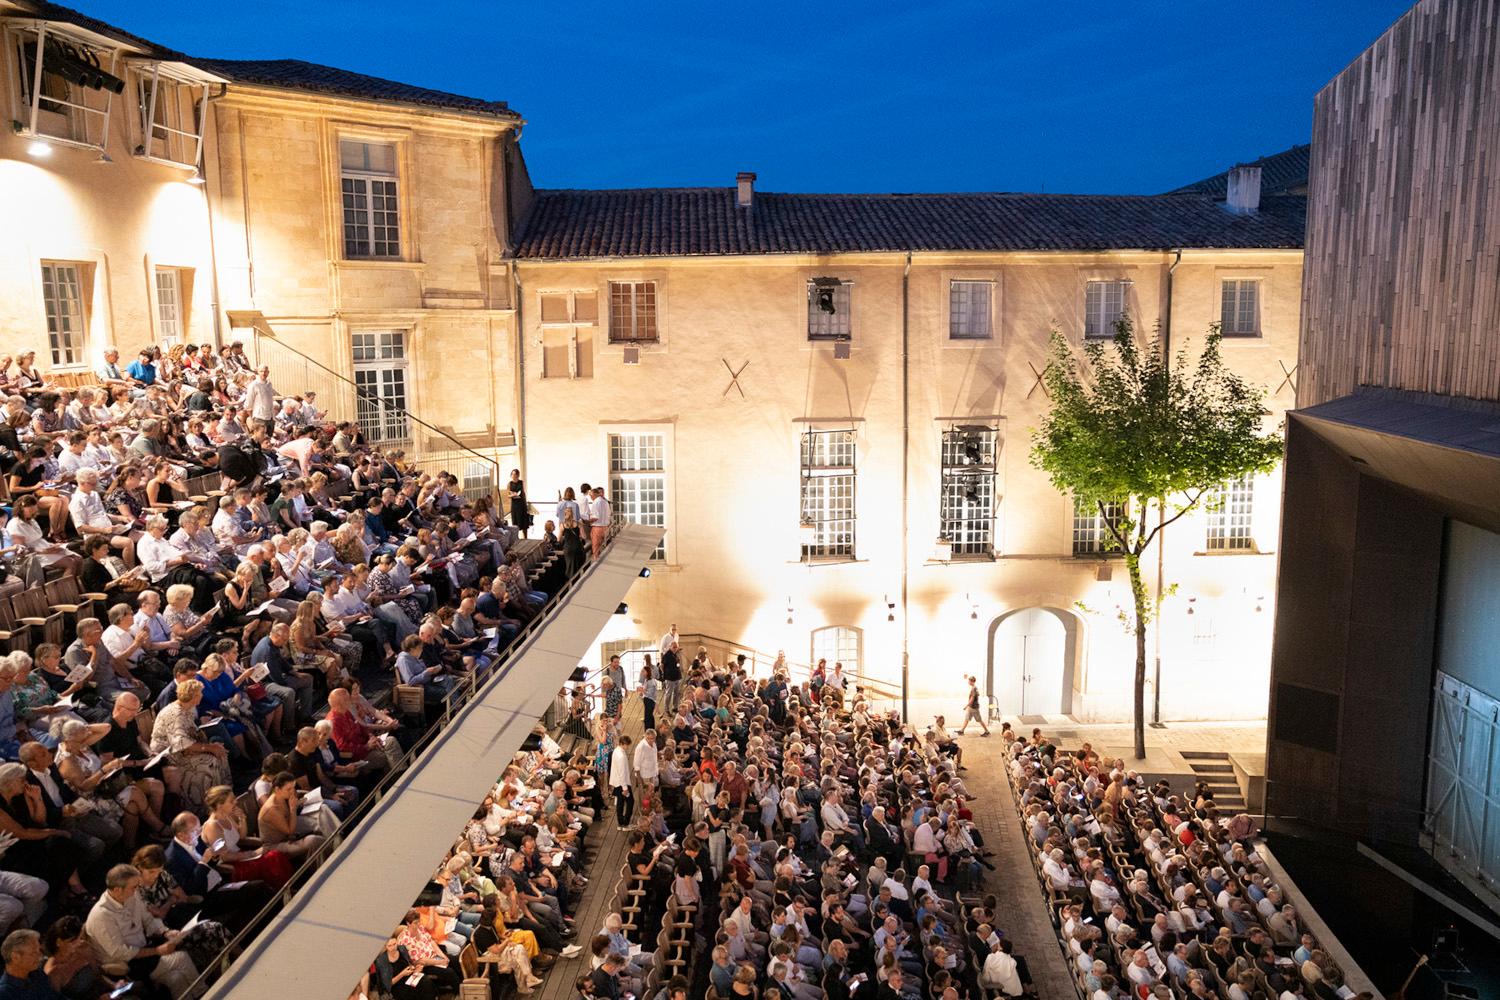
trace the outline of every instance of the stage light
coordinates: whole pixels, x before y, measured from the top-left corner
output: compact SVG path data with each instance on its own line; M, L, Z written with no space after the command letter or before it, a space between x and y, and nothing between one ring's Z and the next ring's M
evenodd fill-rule
M981 451L979 443L972 438L966 438L964 445L964 452L968 464L978 464L981 460Z
M617 615L624 615L628 613L628 605L624 602L620 602L614 613Z
M649 567L644 567L640 570L639 575L642 578L649 578L651 575L651 571Z
M201 171L195 169L192 175L185 179L187 183L200 186L206 183Z
M52 149L50 144L40 140L33 140L28 147L28 153L34 157L43 158L51 155Z

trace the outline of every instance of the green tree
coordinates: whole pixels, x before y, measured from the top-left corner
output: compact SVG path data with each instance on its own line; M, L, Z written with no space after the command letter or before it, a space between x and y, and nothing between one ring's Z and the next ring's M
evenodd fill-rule
M1044 378L1052 408L1033 436L1031 463L1048 473L1054 485L1078 501L1096 506L1108 532L1107 546L1122 553L1127 568L1134 607L1128 626L1135 638L1134 737L1136 758L1145 757L1144 712L1147 625L1158 611L1142 577L1142 556L1165 527L1201 505L1207 493L1235 478L1272 469L1282 456L1281 434L1264 432L1263 391L1223 365L1219 328L1211 327L1202 351L1194 362L1184 350L1168 358L1157 335L1139 345L1128 321L1121 320L1112 341L1086 343L1083 352L1086 364L1081 366L1065 340L1055 330ZM1123 515L1106 517L1107 504L1122 504Z

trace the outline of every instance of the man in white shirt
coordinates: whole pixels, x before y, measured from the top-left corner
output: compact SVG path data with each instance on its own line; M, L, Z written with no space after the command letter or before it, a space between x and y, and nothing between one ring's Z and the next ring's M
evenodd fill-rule
M75 527L83 536L102 534L110 536L111 547L120 551L126 567L135 566L135 542L124 534L119 534L127 520L122 515L112 514L107 511L98 492L99 470L84 467L76 473L77 488L69 504L70 513Z
M145 902L138 892L141 882L140 870L122 863L111 868L106 877L106 889L89 913L84 929L100 963L124 965L140 960L142 964L152 966L149 976L175 997L185 996L198 974L190 956L176 947L181 931L169 929L147 909ZM160 944L151 944L150 940L160 940Z
M864 850L863 833L849 823L847 814L838 801L838 793L831 788L825 795L820 811L824 830L833 833L837 839L846 837L856 845L856 850L862 853Z
M1066 892L1071 886L1071 873L1064 862L1065 854L1060 848L1054 848L1044 861L1042 867L1051 887L1058 892Z
M590 536L593 558L598 558L607 539L611 516L610 503L605 499L602 487L594 487L590 494L591 498L583 522L590 527Z
M336 572L341 574L349 569L349 565L339 561L328 537L328 523L321 521L314 521L309 529L309 536L304 548L307 555L305 562L313 568L316 573Z
M134 626L135 613L130 605L122 603L110 607L108 614L110 625L102 633L101 640L114 658L129 663L133 669L150 642L150 630L144 625Z
M60 474L71 479L83 468L100 469L99 464L88 454L88 434L82 431L74 431L69 434L67 445L57 458Z
M670 628L661 638L659 642L659 654L664 655L671 648L673 644L678 642L678 627L676 623L673 623Z
M245 405L249 408L251 419L259 421L270 430L276 414L275 390L270 381L270 370L268 366L262 366L258 371L256 378L252 380L246 388Z
M925 822L917 826L913 831L912 851L928 862L936 864L939 881L946 879L948 858L941 853L940 819L935 813Z
M219 499L219 505L211 523L211 530L220 546L232 549L238 556L243 557L262 540L263 530L257 525L247 532L243 531L237 517L238 504L233 496L225 495Z
M990 954L985 958L980 977L980 985L985 988L998 990L1008 996L1019 997L1024 991L1019 976L1017 962L1011 954L1012 947L1007 939L997 938L992 941Z
M659 756L656 740L656 733L654 729L648 729L634 751L633 765L638 782L644 787L654 786L657 782L659 774Z

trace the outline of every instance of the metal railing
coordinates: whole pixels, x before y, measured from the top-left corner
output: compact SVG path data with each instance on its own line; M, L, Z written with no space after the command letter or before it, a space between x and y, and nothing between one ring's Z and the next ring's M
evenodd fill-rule
M213 984L342 843L359 822L369 814L452 719L476 694L481 686L497 682L511 669L515 652L524 648L528 639L548 624L556 611L588 572L595 560L589 560L574 576L568 577L542 607L510 642L482 678L471 672L444 699L440 716L430 723L374 788L318 847L307 855L286 884L234 935L211 965L201 972L184 996L197 996ZM606 546L611 545L621 525L611 524Z
M503 487L498 459L460 443L453 435L430 424L366 386L361 385L258 328L254 332L253 348L256 364L270 367L272 384L284 395L316 393L315 405L328 413L330 420L356 422L370 444L387 452L397 449L404 451L408 464L427 473L445 471L457 476L465 498L473 499L493 495Z

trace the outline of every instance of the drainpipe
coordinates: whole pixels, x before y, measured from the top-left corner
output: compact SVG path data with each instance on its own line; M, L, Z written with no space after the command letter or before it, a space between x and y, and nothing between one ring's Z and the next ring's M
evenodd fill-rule
M909 407L909 278L912 254L907 252L902 279L902 504L901 527L901 584L902 652L901 673L902 723L909 722L909 610L908 606L909 518L908 513L910 412Z
M216 240L214 236L214 218L209 193L210 183L201 161L196 167L201 172L204 182L202 186L206 217L210 259L210 275L211 307L215 351L219 352L223 350L222 324L220 306L220 294L216 250ZM209 103L222 97L227 91L227 84L221 84L218 93L207 96L206 101ZM205 105L203 117L200 127L206 131L209 127L208 109ZM206 162L206 155L200 158Z
M516 462L524 478L529 475L526 465L525 382L523 303L523 291L518 260L513 259L511 265L515 294L514 309L516 365L516 437L517 453Z
M1161 648L1161 605L1164 589L1165 512L1164 507L1159 507L1158 553L1155 592L1155 603L1156 613L1153 620L1154 644L1154 655L1153 704L1151 727L1164 728L1161 718L1161 703L1160 692L1162 661ZM1182 250L1177 248L1174 252L1174 258L1166 273L1164 285L1165 299L1163 319L1161 325L1161 348L1166 358L1170 362L1173 275L1182 258Z

